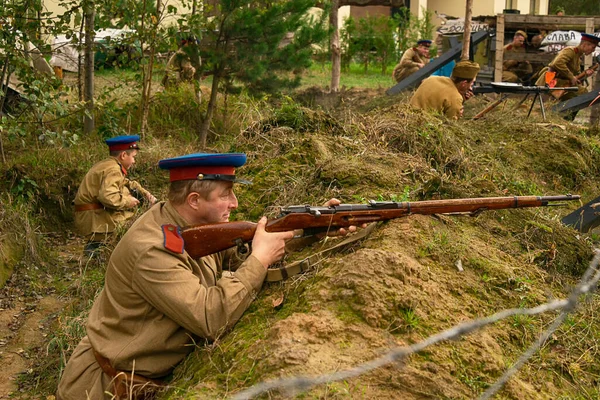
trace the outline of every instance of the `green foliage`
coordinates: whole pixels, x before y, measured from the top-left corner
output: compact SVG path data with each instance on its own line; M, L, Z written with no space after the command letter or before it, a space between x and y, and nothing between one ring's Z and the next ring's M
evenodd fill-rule
M381 73L385 74L388 66L393 62L396 57L396 41L395 36L399 21L398 17L376 16L370 16L356 20L351 17L347 18L344 22L344 26L340 29L340 39L342 43L342 66L344 71L348 71L351 60L355 60L362 64L366 74L371 63L377 63L381 68Z
M321 42L326 33L322 21L317 21L307 16L307 12L314 2L305 0L279 1L266 3L243 0L231 0L218 3L215 17L207 23L207 28L201 41L207 45L203 46L201 53L204 69L216 77L226 80L232 77L234 85L240 83L245 84L250 93L275 92L287 87L293 87L299 84L299 73L310 66L312 53L311 43ZM283 46L283 41L289 33L293 33L293 38L289 39L289 44Z
M408 12L397 14L391 17L383 16L370 16L358 19L350 17L345 20L343 26L340 30L340 39L342 43L342 67L346 73L352 61L356 61L363 65L364 72L368 71L370 65L374 63L380 66L382 74L386 74L387 68L397 60L405 50L415 45L418 39L432 39L435 27L432 21L432 12L424 9L424 17L420 19Z
M595 1L564 0L551 0L549 4L549 8L550 14L556 14L557 11L563 11L565 15L582 15L595 16L600 15L600 3Z

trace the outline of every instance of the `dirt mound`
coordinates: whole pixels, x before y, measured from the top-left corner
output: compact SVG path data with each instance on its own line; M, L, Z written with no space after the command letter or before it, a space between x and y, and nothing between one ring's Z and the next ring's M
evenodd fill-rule
M506 308L538 306L551 298L564 298L591 258L595 235L582 235L560 224L560 217L579 206L573 202L563 207L486 211L477 216L415 215L380 224L370 237L347 250L329 255L309 272L278 283L268 284L232 331L212 343L197 343L197 350L178 367L163 398L223 398L265 380L282 377L334 373L384 355L390 348L412 345L466 320L487 316ZM278 207L295 204L322 204L333 196L347 203L365 204L367 200L410 201L493 196L581 194L585 201L597 196L600 159L597 135L577 127L557 128L501 110L480 121L451 121L434 114L415 112L399 98L384 97L381 91L344 90L338 95L310 89L300 94L300 100L279 99L272 110L263 110L262 117L214 146L221 151L244 151L249 161L239 172L254 182L239 188L240 206L234 219L255 221L262 215L276 216ZM439 344L356 378L319 385L299 396L320 398L437 399L475 398L494 383L552 321L556 315L514 316L455 341ZM569 317L568 323L547 342L541 352L505 386L500 396L507 399L572 398L595 386L600 370L594 358L597 334L597 299L593 298ZM49 356L34 369L26 386L51 396L64 359L83 333L86 309L102 285L103 263L67 263L54 256L53 269L63 293L81 303L67 310L48 348ZM149 141L140 169L150 182L153 193L166 193L167 185L156 170L156 160L170 152L196 148L175 135ZM76 152L57 173L68 177L82 168ZM66 182L33 169L28 176L44 176L55 197L59 191L50 182ZM319 251L324 244L320 241L296 256ZM266 396L274 399L291 397L289 393L274 391Z

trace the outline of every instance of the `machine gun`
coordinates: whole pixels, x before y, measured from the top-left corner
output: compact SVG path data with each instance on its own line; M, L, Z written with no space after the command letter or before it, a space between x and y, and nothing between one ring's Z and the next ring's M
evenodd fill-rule
M367 204L344 204L326 207L314 207L306 205L284 207L279 217L268 221L265 228L267 232L282 232L302 229L302 236L333 233L340 228L399 218L414 214L430 215L435 214L461 214L476 215L482 211L512 208L552 206L562 205L553 202L578 200L580 196L571 194L556 196L524 196L456 199L407 202L378 202L372 201ZM199 258L237 246L241 253L248 252L245 244L253 240L257 224L252 222L238 221L192 226L184 228L181 233L185 244L185 249L192 258Z
M473 119L479 119L495 108L504 101L512 94L525 94L524 98L518 103L517 108L526 100L530 94L534 95L532 103L527 116L529 116L537 99L539 100L542 116L544 120L546 119L543 100L540 94L562 91L561 93L568 92L577 92L579 87L560 87L538 86L523 86L523 84L503 82L494 82L487 86L477 86L473 88L473 94L494 93L500 93L502 94L499 99L489 105L483 110L473 117Z

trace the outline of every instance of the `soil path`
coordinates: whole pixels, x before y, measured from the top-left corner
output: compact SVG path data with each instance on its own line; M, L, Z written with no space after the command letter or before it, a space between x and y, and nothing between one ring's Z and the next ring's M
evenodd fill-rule
M21 374L31 373L35 360L47 344L47 337L52 328L52 324L67 302L56 294L52 284L52 277L47 274L46 279L32 278L28 275L27 267L17 266L10 279L0 291L0 399L11 399L20 398L19 394L18 379ZM76 239L72 239L72 243L61 244L58 259L60 266L67 274L71 273L75 274L79 269L81 245Z

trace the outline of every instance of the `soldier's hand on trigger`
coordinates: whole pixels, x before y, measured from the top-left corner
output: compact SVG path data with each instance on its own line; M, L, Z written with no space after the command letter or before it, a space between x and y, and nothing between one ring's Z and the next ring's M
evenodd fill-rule
M140 201L134 197L132 196L129 197L128 208L133 208L137 207L140 203Z
M265 227L267 222L267 217L262 217L259 221L252 242L252 255L258 259L266 269L270 265L280 260L285 255L285 246L286 242L292 239L294 235L293 231L270 233L265 231Z

